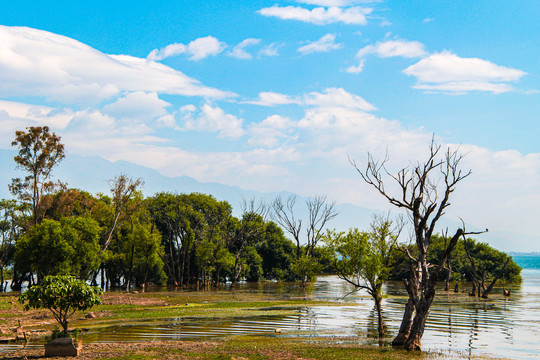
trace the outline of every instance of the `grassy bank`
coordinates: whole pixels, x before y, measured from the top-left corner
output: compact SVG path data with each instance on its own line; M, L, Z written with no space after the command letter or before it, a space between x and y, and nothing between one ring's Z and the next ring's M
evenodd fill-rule
M464 357L459 354L409 353L388 347L368 346L359 343L369 337L364 333L357 336L286 331L281 332L277 331L266 335L240 335L190 341L136 341L85 344L83 354L79 359L226 359L234 360L254 359L346 359L458 359ZM92 309L92 316L87 317L88 312L74 313L69 327L83 329L83 344L86 335L100 331L106 334L109 328L119 324L133 324L146 321L181 318L186 319L226 319L252 318L262 316L288 316L313 306L340 306L334 302L312 301L301 296L276 299L259 292L202 292L131 293L121 292L111 292L103 295L103 304ZM45 342L45 337L58 325L47 310L24 311L14 295L0 296L0 328L3 338L13 337L20 321L32 344ZM0 353L0 359L42 358L44 352L42 346Z

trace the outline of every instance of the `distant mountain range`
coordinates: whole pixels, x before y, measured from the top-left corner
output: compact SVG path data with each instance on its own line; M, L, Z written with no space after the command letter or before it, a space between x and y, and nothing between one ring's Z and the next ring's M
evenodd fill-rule
M66 183L70 187L82 189L94 194L99 192L109 194L109 180L121 174L125 174L133 178L140 178L144 180L143 192L147 197L159 192L187 193L198 192L213 195L216 199L228 201L232 205L235 215L240 215L241 201L252 199L264 201L268 203L281 195L284 199L293 194L289 192L265 193L242 189L236 186L231 186L213 182L200 182L188 176L167 177L152 169L124 161L111 162L96 156L81 156L70 154L54 169L54 178ZM336 204L336 209L340 214L329 223L329 227L344 230L354 227L367 230L373 214L382 212L350 204ZM7 187L13 177L22 177L23 173L16 170L13 158L17 152L13 150L0 150L0 198L12 198ZM488 234L479 236L479 240L487 242L499 249L523 251L512 247L513 242L508 239L516 239L519 235L508 232L489 232ZM307 198L298 196L297 205L297 218L307 219L307 212L304 203ZM440 229L448 228L451 232L462 224L448 219L440 219ZM467 223L467 231L479 231L478 227Z
M54 170L54 178L66 183L70 187L82 189L94 194L99 192L109 194L109 180L121 174L125 174L133 178L140 178L144 180L143 194L150 196L158 192L189 193L196 192L214 195L215 199L228 201L232 206L235 214L239 215L242 201L252 199L270 202L280 195L284 199L293 194L289 192L271 193L265 193L242 189L236 186L230 186L212 182L204 183L187 176L173 177L167 177L152 169L124 161L111 162L96 156L81 156L69 154ZM347 204L335 204L339 215L330 223L330 227L344 230L351 227L366 228L371 220L371 216L378 211ZM13 177L22 177L23 173L15 169L14 157L17 152L10 150L0 150L0 198L11 198L8 188L8 185ZM305 218L307 214L305 208L304 203L307 198L298 196L297 205L299 218Z

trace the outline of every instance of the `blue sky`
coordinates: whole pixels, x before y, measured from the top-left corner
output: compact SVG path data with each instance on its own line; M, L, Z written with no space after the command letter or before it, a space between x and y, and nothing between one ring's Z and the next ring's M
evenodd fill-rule
M348 163L348 156L363 161L368 151L383 157L387 149L396 168L423 157L433 133L443 145L458 146L467 155L463 164L474 172L458 191L448 216L499 232L520 234L499 247L540 250L537 225L540 212L540 153L537 139L540 134L540 38L540 7L537 1L506 2L305 0L301 1L154 1L150 2L116 1L32 1L4 3L0 18L0 148L9 148L15 130L38 123L50 125L64 139L69 153L98 155L110 160L126 160L155 169L168 176L190 175L200 181L214 181L261 191L292 191L304 195L327 194L330 199L383 210L389 207L366 186Z

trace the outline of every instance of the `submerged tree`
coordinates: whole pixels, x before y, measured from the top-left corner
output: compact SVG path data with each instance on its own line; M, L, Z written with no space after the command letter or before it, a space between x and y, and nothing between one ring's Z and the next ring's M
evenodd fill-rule
M392 253L397 244L397 239L402 228L401 221L396 222L396 227L388 218L380 217L375 217L372 223L370 232L362 232L357 229L351 229L346 233L342 232L328 231L324 240L332 251L334 259L334 266L340 278L355 286L355 291L364 290L373 298L378 320L378 337L383 337L386 332L382 311L383 282L388 279L391 271Z
M306 205L308 212L308 219L306 223L306 240L305 244L301 244L301 240L302 220L297 218L295 215L296 196L290 196L285 203L280 197L276 198L272 204L274 219L283 229L291 235L296 243L296 260L292 267L302 280L302 286L304 287L317 268L317 263L313 257L314 250L323 235L323 231L329 221L336 217L338 213L334 208L334 203L327 203L325 196L318 196L307 200Z
M373 187L394 206L405 209L408 213L412 222L414 233L414 243L416 252L415 256L404 247L411 262L410 277L404 281L409 296L399 332L391 344L395 346L402 346L407 349L421 349L421 339L423 335L427 318L435 295L435 287L437 280L456 244L462 236L467 234L465 230L459 227L449 241L437 264L428 264L428 257L432 240L438 220L444 215L445 211L450 204L450 197L459 183L470 175L472 171L463 171L461 167L462 155L456 150L448 149L441 155L441 147L432 140L427 160L402 168L394 176L387 168L388 157L381 161L375 160L369 153L366 167L362 169L353 159L351 162L366 183ZM390 181L398 185L396 195L391 192L392 187L384 186Z
M14 157L17 167L28 174L24 179L18 178L13 179L9 187L12 194L18 198L23 203L28 205L31 211L32 221L34 225L39 223L43 214L41 208L42 200L44 195L53 191L59 184L52 181L51 178L52 169L65 157L64 152L64 146L60 141L61 138L54 133L51 133L47 126L41 127L28 127L27 132L23 131L16 131L16 136L11 145L19 148L18 155Z

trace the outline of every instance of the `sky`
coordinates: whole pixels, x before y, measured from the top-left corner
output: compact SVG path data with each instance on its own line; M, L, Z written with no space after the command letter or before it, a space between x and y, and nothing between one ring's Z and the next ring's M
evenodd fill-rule
M99 156L111 161L125 160L157 170L168 177L187 175L203 182L216 182L264 192L291 191L305 196L326 195L329 200L385 211L392 207L361 179L349 159L364 165L369 151L376 159L388 155L390 172L425 159L432 137L444 147L460 148L463 169L473 173L456 188L446 217L491 230L480 239L505 250L540 251L539 225L540 211L540 60L540 6L536 0L512 2L317 0L279 1L93 1L12 1L1 4L0 23L0 148L9 149L15 131L29 126L46 125L63 138L68 154Z

